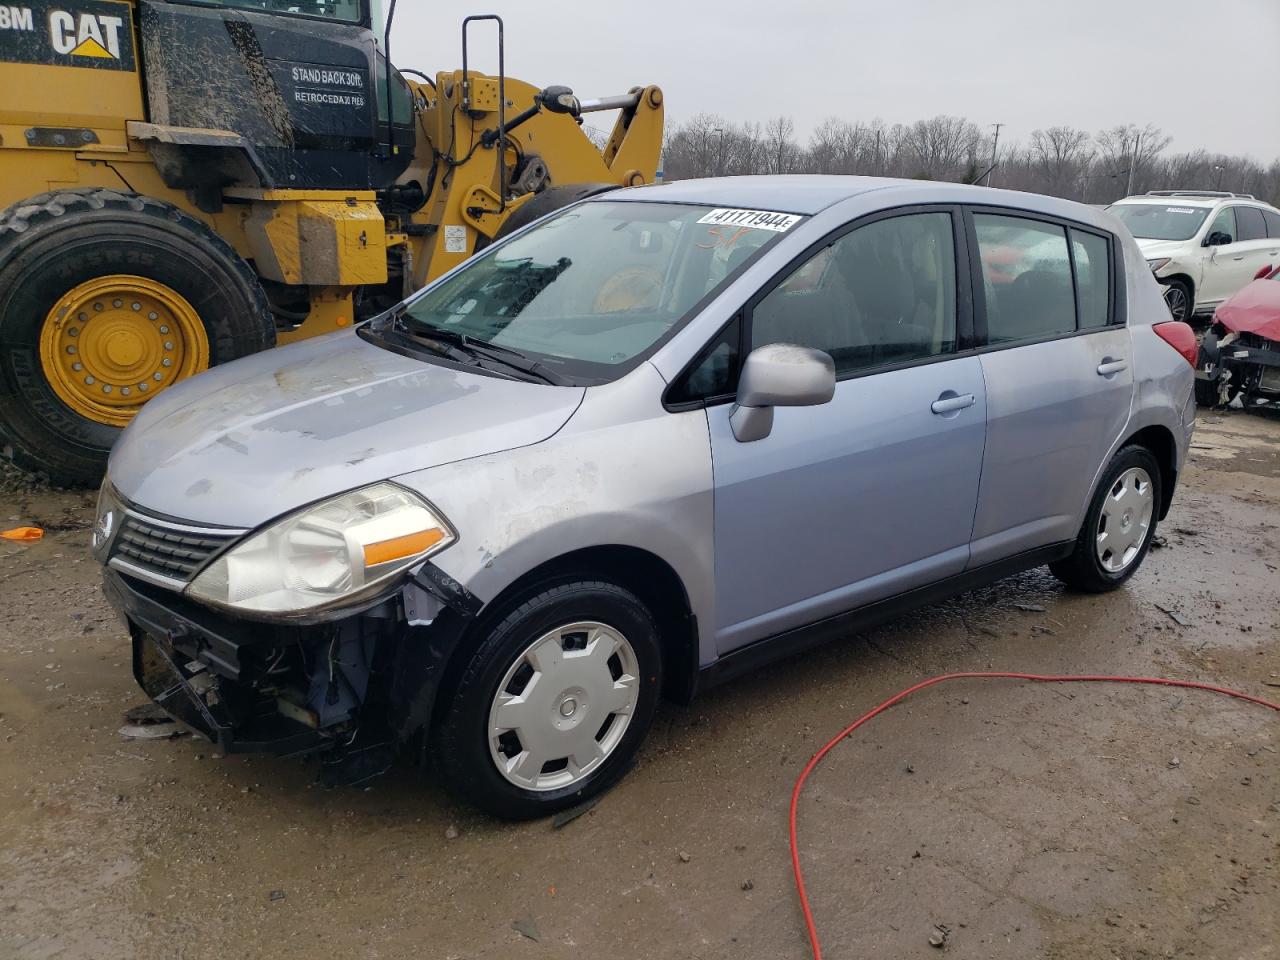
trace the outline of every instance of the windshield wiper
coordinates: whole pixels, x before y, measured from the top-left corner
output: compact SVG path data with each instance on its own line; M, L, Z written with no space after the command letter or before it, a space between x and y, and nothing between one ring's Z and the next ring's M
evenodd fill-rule
M521 372L550 385L566 385L570 382L563 377L545 369L538 361L529 361L523 353L512 348L479 340L462 332L439 327L419 321L410 332L418 338L437 342L462 353L472 359L479 357ZM396 318L404 323L406 316L402 311Z

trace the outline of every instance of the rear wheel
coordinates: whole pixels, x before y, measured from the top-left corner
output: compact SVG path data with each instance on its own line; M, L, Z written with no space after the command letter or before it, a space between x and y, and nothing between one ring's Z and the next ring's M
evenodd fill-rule
M168 387L209 367L272 346L275 334L265 297L252 271L230 246L204 224L161 200L108 190L71 190L37 196L0 214L0 433L4 454L19 465L65 485L93 484L100 480L112 442L144 402Z
M657 629L649 610L630 592L611 583L580 581L547 588L503 615L476 650L457 684L434 739L435 759L447 783L459 796L500 818L520 819L544 815L575 804L612 786L626 773L650 725L660 691L662 666Z
M1069 586L1090 592L1104 592L1117 588L1136 572L1146 555L1156 530L1158 505L1161 501L1160 470L1155 457L1145 447L1129 446L1121 449L1111 461L1098 486L1071 555L1050 565L1051 572Z

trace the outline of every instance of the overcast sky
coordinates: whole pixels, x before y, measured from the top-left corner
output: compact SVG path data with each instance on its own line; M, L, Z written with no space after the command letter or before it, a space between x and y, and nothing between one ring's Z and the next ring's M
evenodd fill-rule
M679 121L706 110L736 122L789 114L802 141L824 116L906 123L942 113L962 115L981 125L1003 122L1001 136L1026 141L1035 128L1065 123L1093 131L1120 123L1154 123L1174 138L1170 149L1248 154L1267 162L1280 156L1280 0L783 0L643 0L627 3L610 0L487 0L459 7L432 0L399 0L391 46L394 63L431 72L460 67L460 21L465 12L498 12L506 23L507 73L541 86L564 82L585 98L625 92L632 85L657 82L664 88L668 121ZM476 29L473 47L478 68L496 71L493 36Z

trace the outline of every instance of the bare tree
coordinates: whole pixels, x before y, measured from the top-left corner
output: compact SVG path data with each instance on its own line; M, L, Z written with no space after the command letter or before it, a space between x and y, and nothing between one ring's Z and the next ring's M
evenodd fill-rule
M981 134L975 124L963 118L940 115L931 119L918 121L907 130L902 145L916 169L911 175L935 179L955 180L975 166Z
M1122 195L1147 188L1154 182L1155 166L1154 161L1164 151L1171 139L1158 128L1150 124L1140 128L1133 124L1125 124L1100 131L1095 138L1102 160L1114 179L1118 182L1123 178Z
M963 118L942 116L910 124L854 123L834 116L823 120L802 147L795 140L795 126L788 116L737 125L717 115L704 113L669 127L664 147L664 165L667 178L785 172L886 175L969 181L988 166L989 141L975 124ZM1265 166L1249 158L1199 150L1166 155L1169 138L1156 127L1129 125L1108 128L1091 137L1084 131L1065 126L1051 126L1034 130L1025 144L1001 137L999 183L1008 188L1056 195L1094 203L1110 202L1130 192L1159 188L1219 189L1250 193L1274 203L1280 202L1280 158Z
M792 172L796 165L796 155L798 151L793 139L794 133L794 124L789 116L780 115L767 121L764 129L765 141L767 149L765 173L778 174Z
M1061 196L1075 196L1080 187L1080 178L1093 156L1093 150L1090 135L1085 131L1066 126L1055 126L1045 129L1038 129L1032 132L1027 160L1035 169L1046 191Z

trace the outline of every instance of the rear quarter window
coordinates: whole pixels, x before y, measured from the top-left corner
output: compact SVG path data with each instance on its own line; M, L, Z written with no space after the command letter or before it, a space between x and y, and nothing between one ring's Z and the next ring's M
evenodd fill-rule
M1111 258L1109 241L1098 235L1071 229L1072 255L1074 260L1079 323L1081 329L1106 326L1110 321Z

